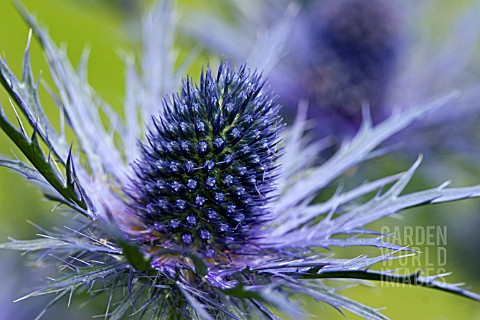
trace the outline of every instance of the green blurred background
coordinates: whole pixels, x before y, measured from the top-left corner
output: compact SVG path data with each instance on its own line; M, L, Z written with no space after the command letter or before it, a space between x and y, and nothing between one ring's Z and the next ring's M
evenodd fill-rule
M90 47L89 78L91 84L105 100L118 110L122 107L124 92L124 65L122 61L123 52L139 54L141 49L141 30L139 22L143 11L150 6L151 1L105 0L23 0L24 5L35 14L56 42L67 44L70 59L76 65L86 45ZM368 287L364 285L343 290L347 296L374 307L385 307L384 314L393 319L480 319L480 304L453 295L421 288ZM480 292L480 280L478 264L479 254L462 254L461 246L472 246L463 239L455 244L453 234L461 234L465 225L461 222L468 216L480 214L480 201L467 201L462 206L454 205L435 206L427 210L414 209L401 219L387 219L375 224L375 228L398 225L447 225L448 231L447 260L446 269L454 274L447 279L452 282L465 281L475 292ZM40 193L22 177L7 169L0 167L0 241L5 242L9 236L21 239L34 237L38 230L26 222L29 220L44 227L62 220L62 213L51 211L55 205L44 200ZM27 39L28 28L14 8L10 0L0 0L0 53L7 58L7 62L16 74L20 74L22 57ZM307 301L309 311L318 318L343 319L342 315L328 306L311 301ZM31 51L33 67L37 76L43 69L42 78L49 82L48 71L38 44L34 40ZM223 7L222 0L199 3L195 1L179 1L178 6L180 22L182 17L182 8L195 5L203 9L220 11ZM26 292L30 284L19 282L15 292L0 286L0 297L7 297L0 304L7 304ZM439 15L430 19L438 26L442 26L442 19L446 19L450 10L461 2L445 0L439 2ZM398 171L406 169L405 165L391 160L387 163L377 160L375 171ZM5 155L20 154L14 145L8 141L6 135L0 132L0 153ZM467 171L460 171L465 173L454 180L456 185L479 183L477 170L473 176ZM96 308L95 304L80 310L75 303L69 310L80 319L88 318L81 313L94 314L89 308ZM191 68L192 74L197 74L202 64L208 63L208 53L203 53ZM425 177L415 179L412 189L417 190L421 187L435 186ZM183 56L194 44L182 38L177 46ZM49 116L55 121L59 119L55 106L49 102L44 105ZM0 251L0 262L22 264L19 260L11 261L12 255ZM9 109L9 103L4 91L0 91L0 102L5 109ZM19 303L27 308L32 303L28 300ZM346 312L349 319L358 319L353 315ZM0 305L0 319L2 319L2 305ZM455 178L446 174L445 179ZM97 315L104 309L101 305ZM3 273L2 278L11 276ZM48 313L44 319L51 319Z

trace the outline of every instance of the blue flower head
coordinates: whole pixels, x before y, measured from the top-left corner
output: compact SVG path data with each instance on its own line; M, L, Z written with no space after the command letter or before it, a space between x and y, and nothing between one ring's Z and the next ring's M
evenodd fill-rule
M25 297L57 293L51 304L82 290L106 302L105 318L121 319L128 315L138 318L165 319L276 319L279 311L296 318L305 314L297 301L299 295L308 296L342 310L349 310L367 319L382 320L386 317L376 309L346 298L338 291L348 279L391 282L435 288L477 300L479 296L458 286L444 283L437 276L407 275L387 270L374 271L371 267L377 263L402 257L413 250L384 240L383 234L366 228L369 223L411 207L480 196L480 186L453 188L440 187L408 194L402 193L419 165L420 159L407 171L339 190L329 198L316 197L328 187L336 184L345 172L378 154L376 148L388 138L427 112L452 100L453 94L394 116L374 127L367 116L360 131L330 158L322 162L317 157L326 145L304 138L307 125L305 108L301 107L294 123L284 129L275 96L266 89L260 74L243 65L236 69L224 61L215 75L208 66L197 86L187 77L179 94L169 96L182 81L170 53L174 31L171 1L161 1L144 21L144 68L138 71L131 59L127 61L125 121L95 94L85 79L85 69L77 72L32 16L19 8L45 52L56 90L49 90L74 134L77 148L70 145L64 131L57 132L44 112L29 60L30 37L24 59L21 81L14 75L4 59L0 59L0 82L16 108L22 112L27 124L14 125L0 108L0 127L29 161L0 157L0 165L13 169L36 183L47 198L64 206L75 217L70 226L52 231L42 230L42 238L0 244L0 248L26 251L58 266L61 273ZM336 258L335 247L371 247L372 256L359 256L356 251L350 259ZM29 136L24 129L29 126L34 130ZM102 113L110 117L106 126Z
M215 77L209 67L201 77L199 86L193 85L189 78L184 81L181 94L173 96L170 101L165 100L164 113L159 117L153 117L153 125L147 135L148 142L142 145L142 155L135 165L136 176L130 191L132 213L138 216L148 230L143 241L162 247L185 248L207 257L220 258L228 253L236 254L249 250L260 235L259 228L268 216L267 202L273 189L277 166L279 134L281 123L274 95L262 91L263 84L260 74L249 72L244 65L236 72L226 63L222 63Z

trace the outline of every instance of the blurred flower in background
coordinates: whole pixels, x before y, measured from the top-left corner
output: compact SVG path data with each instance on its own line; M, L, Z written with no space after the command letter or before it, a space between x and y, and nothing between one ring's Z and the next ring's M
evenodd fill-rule
M308 101L310 118L319 119L314 131L320 136L332 135L339 138L350 137L357 132L363 118L362 107L367 104L376 123L386 117L383 110L385 103L386 93L397 66L397 59L402 48L403 27L400 20L400 4L395 1L370 0L364 1L352 0L348 1L314 1L305 5L299 15L288 46L288 56L279 63L279 70L273 78L273 85L280 95L286 106L295 106L301 98Z
M442 148L470 153L477 149L471 145L478 137L478 82L479 64L476 55L479 38L480 22L476 18L480 9L478 1L454 4L445 2L425 1L346 0L334 1L327 0L295 2L284 1L264 2L262 6L249 0L241 3L227 2L239 12L233 22L220 15L198 14L192 11L185 21L184 30L204 43L213 52L234 57L239 61L249 60L251 49L261 47L266 42L279 51L269 68L264 68L271 76L271 85L281 98L281 102L290 116L294 115L298 101L304 99L309 103L309 115L316 120L315 130L318 136L333 136L339 142L357 132L362 120L362 107L368 107L375 124L400 109L424 103L440 93L457 89L461 91L461 101L448 106L453 112L438 112L429 116L418 128L415 153L426 148ZM279 39L281 33L285 39L276 42L271 39Z
M296 316L296 305L288 303L285 297L302 293L368 318L384 319L381 314L337 293L340 287L327 285L321 279L350 278L388 280L389 273L370 271L368 267L378 261L388 261L392 255L359 256L359 245L396 251L403 248L383 241L363 227L377 219L415 205L478 196L478 187L461 189L438 188L400 196L419 163L406 172L365 183L328 195L328 189L337 186L336 178L375 154L375 147L431 108L434 114L445 114L437 105L449 103L461 108L464 104L445 99L426 106L424 102L449 93L450 84L397 97L398 92L409 92L418 77L408 73L403 81L402 53L408 52L409 37L402 23L409 9L397 2L372 1L309 2L300 4L271 1L268 11L252 2L218 2L218 8L230 20L230 24L194 9L182 8L179 24L185 34L199 38L211 52L217 51L270 73L271 85L284 97L284 105L295 111L299 99L309 99L311 115L317 118L316 134L353 139L321 166L316 159L324 145L307 143L303 137L306 124L302 108L290 129L285 131L285 150L276 189L270 185L275 135L269 143L259 138L278 131L276 116L271 116L271 126L259 120L273 104L254 97L260 90L258 76L231 71L224 64L216 77L204 72L197 91L186 79L180 96L167 103L167 120L156 119L156 131L138 124L164 112L163 95L176 91L190 63L201 55L199 47L190 43L191 53L176 60L174 39L177 18L164 1L144 20L142 32L144 41L141 63L127 54L127 82L123 121L87 84L85 59L76 72L70 65L62 48L58 49L30 16L25 16L45 49L55 88L48 92L64 112L72 131L53 131L34 97L36 92L26 55L22 81L18 82L6 65L2 65L3 85L34 129L33 138L12 135L12 126L4 121L2 127L27 156L36 169L15 160L2 159L2 164L38 181L48 198L62 202L93 221L83 226L38 231L45 237L26 242L15 241L3 247L28 251L44 251L62 265L62 275L45 287L33 292L33 296L57 291L59 298L85 286L91 294L106 291L107 308L100 311L119 319L128 311L141 315L144 310L154 316L185 316L207 318L220 312L225 316L244 318L257 311L258 316L275 317L269 307L273 305ZM185 174L191 174L188 157L198 160L177 137L188 138L193 127L195 131L198 157L211 148L217 163L204 162L202 170L216 175L206 179L202 193L194 199L178 197L185 181L186 188L196 188L177 171L185 161ZM210 115L199 122L193 111L209 115L216 102L222 103L226 135L233 136L232 141L206 136L206 142L197 139L224 126L220 120ZM66 174L49 170L44 156L24 147L35 141L35 133L41 137ZM233 168L247 178L225 178L224 194L210 189L221 181L221 167L229 165L230 160L217 158L233 150L237 158ZM406 281L413 279L420 285L428 285L477 299L476 295L417 274L408 277L392 276L390 280ZM137 160L137 191L132 190L136 205L126 205L122 191L130 185L131 162ZM348 259L337 259L321 249L339 246L355 247ZM362 130L354 135L362 121L361 104L369 104L375 123L385 122L374 128L366 121ZM206 201L210 206L207 216L192 209L197 216L182 214L192 201L200 208ZM237 192L252 180L257 182L246 189L251 198L233 197L230 184L236 180ZM242 151L231 144L245 128L243 145L255 148L257 155ZM391 119L389 105L400 109L417 104L418 108ZM257 110L246 115L234 109L243 100L251 102L247 109ZM81 154L68 152L67 136L81 146ZM123 2L118 4L122 11L136 14L139 7ZM192 234L187 230L200 216L205 222ZM405 84L407 88L391 94L394 83ZM271 191L279 195L267 201L261 197ZM258 221L263 237L251 232ZM130 219L145 222L132 230ZM453 77L462 63L444 74ZM248 206L249 210L224 202L225 196L237 205ZM94 280L102 280L103 286L90 288ZM311 202L316 195L327 200L321 203ZM251 120L255 123L253 132L245 129ZM146 133L149 141L139 148L138 139L145 141ZM203 173L195 173L195 180L203 180ZM269 219L256 221L260 212ZM227 91L231 80L237 90ZM211 208L220 210L220 220L214 213ZM376 197L361 197L376 191ZM165 313L157 305L166 305ZM475 29L473 22L465 28ZM452 57L447 50L443 58Z

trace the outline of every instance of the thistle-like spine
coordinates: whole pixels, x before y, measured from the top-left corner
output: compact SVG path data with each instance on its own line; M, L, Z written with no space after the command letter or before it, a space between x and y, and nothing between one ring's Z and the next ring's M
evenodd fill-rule
M148 239L156 245L171 248L185 248L207 257L219 257L226 253L240 253L260 235L258 228L268 216L267 203L274 188L274 180L278 155L279 132L282 122L275 96L262 90L264 83L260 74L249 71L244 64L236 71L225 62L220 65L217 75L213 76L209 67L202 73L199 86L193 85L190 78L184 79L181 93L164 100L164 112L162 116L153 118L153 124L147 135L148 144L142 145L142 155L135 165L136 176L133 182L130 207L150 231Z

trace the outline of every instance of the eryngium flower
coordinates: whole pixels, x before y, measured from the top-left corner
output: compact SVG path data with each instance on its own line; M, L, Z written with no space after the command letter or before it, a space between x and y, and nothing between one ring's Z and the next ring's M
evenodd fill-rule
M479 296L458 286L445 283L442 275L400 274L390 270L372 271L375 263L400 257L411 249L387 242L381 233L364 228L370 223L410 207L480 196L480 186L453 188L439 187L408 194L401 194L421 161L416 162L408 171L338 191L323 203L311 201L348 170L375 156L377 146L420 116L452 99L452 94L393 117L374 127L366 116L361 131L320 166L316 157L325 145L309 142L303 137L306 129L305 108L301 109L295 124L279 133L281 121L270 93L262 87L260 76L244 67L235 70L223 63L216 77L207 70L197 87L186 81L181 94L163 102L164 90L181 83L171 58L173 26L171 3L163 0L145 20L143 69L138 74L130 59L127 63L127 86L124 121L94 93L85 80L85 63L76 71L65 57L65 52L56 46L28 13L21 11L44 49L56 90L50 90L54 100L66 117L79 148L73 153L64 131L57 132L44 112L30 64L28 41L21 81L14 75L4 60L0 58L0 81L15 107L19 108L28 123L12 124L0 107L0 127L29 161L0 157L0 165L17 171L38 184L46 197L67 207L74 217L67 228L53 231L41 230L42 238L23 241L13 240L0 247L35 253L44 261L58 265L61 274L25 297L57 293L50 305L83 289L106 303L105 317L120 319L127 315L157 319L201 318L262 319L278 318L272 306L297 318L304 314L294 298L305 295L369 319L386 319L379 311L342 296L338 290L344 287L345 279L384 281L435 288L478 300ZM335 258L335 247L353 247L370 246L374 252L370 258L354 252L349 259ZM109 114L110 122L105 125L101 112ZM33 128L33 135L27 135L27 127ZM278 145L284 154L278 158Z
M148 143L143 145L141 158L135 164L136 177L130 194L132 199L130 206L133 213L138 216L148 229L142 240L161 247L186 248L203 256L219 258L229 253L241 253L249 250L261 233L259 228L268 216L267 201L273 188L281 121L272 94L261 94L263 83L260 75L249 71L243 66L236 72L223 63L214 77L209 68L201 77L199 86L193 85L190 79L185 79L181 94L173 96L170 102L165 102L164 113L161 117L153 118L153 125L147 135Z

